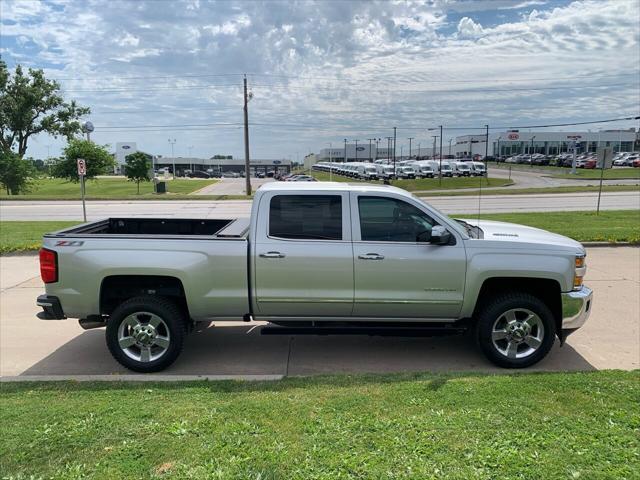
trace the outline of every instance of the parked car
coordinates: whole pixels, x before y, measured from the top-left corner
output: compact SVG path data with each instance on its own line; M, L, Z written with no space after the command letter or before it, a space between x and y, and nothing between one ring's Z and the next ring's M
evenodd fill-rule
M223 178L239 178L240 176L240 174L236 172L224 172L222 175Z
M440 166L441 171L440 172L443 177L453 177L453 173L454 173L450 162L442 162Z
M586 160L582 168L589 169L593 169L597 168L597 163L598 163L597 159L593 158Z
M451 165L453 172L453 174L459 177L466 176L471 176L471 171L470 162L452 162Z
M207 172L198 170L196 170L190 172L186 174L187 177L192 178L198 178L207 179L211 178L211 177Z
M298 182L314 182L318 181L313 177L308 175L296 175L296 177L289 181Z
M476 176L485 176L487 172L486 169L485 164L482 162L477 162L473 161L475 162L471 162L470 166L471 170L471 175Z
M392 334L457 333L471 331L485 356L499 366L518 369L536 364L550 352L557 336L562 344L567 335L584 325L592 309L592 291L582 283L586 271L584 247L574 240L531 227L493 221L452 219L408 192L394 187L370 185L282 183L265 183L256 191L249 219L107 218L45 235L39 256L41 276L47 292L37 298L41 320L77 318L84 329L106 327L106 343L113 357L125 367L138 372L156 372L175 362L195 322L266 321L262 334L332 333Z

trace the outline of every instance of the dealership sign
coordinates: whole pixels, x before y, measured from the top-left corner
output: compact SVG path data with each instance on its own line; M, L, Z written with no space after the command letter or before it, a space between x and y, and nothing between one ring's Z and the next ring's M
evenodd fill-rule
M365 147L360 147L362 146L358 147L355 149L358 151L364 151L365 149Z
M508 139L511 140L518 140L519 138L519 134L514 132L508 134Z

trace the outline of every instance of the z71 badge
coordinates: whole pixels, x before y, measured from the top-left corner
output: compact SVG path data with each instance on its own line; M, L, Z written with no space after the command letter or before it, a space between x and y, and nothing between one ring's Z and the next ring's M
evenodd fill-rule
M83 245L85 241L68 241L63 240L56 242L55 246L68 247L78 247Z

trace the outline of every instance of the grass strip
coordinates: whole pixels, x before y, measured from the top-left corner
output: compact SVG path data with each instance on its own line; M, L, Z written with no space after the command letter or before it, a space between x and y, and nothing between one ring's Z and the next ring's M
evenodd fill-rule
M166 182L169 194L160 195L153 193L153 182L141 182L140 187L140 192L138 196L136 184L124 178L98 178L86 182L86 199L154 199L167 198L189 194L217 182L217 180L185 179L170 180ZM6 191L0 192L0 200L11 200L20 199L27 200L52 199L63 200L80 199L80 184L67 181L62 179L45 178L35 180L29 193L22 195L7 195Z
M481 218L522 224L544 229L570 237L582 242L595 241L640 243L640 210L618 210L614 211L606 210L597 215L593 211L581 212L530 212L487 214L482 214ZM42 235L70 226L82 223L79 221L1 221L0 226L0 254L36 250L40 248ZM453 215L460 218L477 218L472 213Z
M487 374L413 374L334 376L286 379L278 382L100 383L4 383L0 395L0 453L4 478L184 478L189 479L224 478L285 479L388 478L532 479L547 478L636 478L640 467L638 431L640 424L640 372L601 371L579 373Z

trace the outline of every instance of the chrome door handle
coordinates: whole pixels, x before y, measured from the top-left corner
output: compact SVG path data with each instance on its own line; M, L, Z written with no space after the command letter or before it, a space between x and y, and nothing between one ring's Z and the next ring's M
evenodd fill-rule
M268 252L259 254L260 257L263 258L284 258L285 256L286 255L279 252L274 251L270 251Z
M364 260L383 260L385 256L375 253L367 253L369 254L359 255L358 258Z

